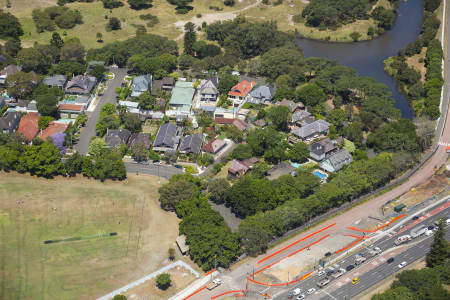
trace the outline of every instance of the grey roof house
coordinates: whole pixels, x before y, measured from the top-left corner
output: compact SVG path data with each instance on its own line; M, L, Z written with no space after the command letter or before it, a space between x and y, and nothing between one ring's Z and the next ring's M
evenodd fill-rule
M323 120L320 119L313 122L302 127L296 129L292 131L294 135L302 140L304 140L314 136L327 133L329 128L331 124Z
M20 120L20 113L18 112L8 112L1 118L0 119L0 133L11 133L15 132L18 127Z
M87 95L91 92L96 83L96 78L92 76L78 75L79 76L74 76L67 84L65 89L66 93L72 94Z
M152 75L150 74L145 74L147 75L143 75L137 76L133 79L131 96L134 97L138 97L143 93L149 90L149 88L151 92L152 86Z
M161 126L158 131L157 135L153 144L153 150L156 151L160 151L164 152L167 151L176 150L178 145L179 139L179 137L177 137L177 126L171 123L166 123Z
M107 133L105 137L105 141L106 145L108 148L112 148L120 146L122 144L127 144L129 139L131 135L130 131L126 129L120 130L122 129L114 130L108 129Z
M55 86L61 88L61 89L65 87L64 86L67 80L67 77L64 75L56 74L50 77L45 77L43 81L43 83L49 87L53 87Z
M281 101L274 104L277 105L288 107L291 112L292 113L293 113L299 110L303 110L305 107L303 103L299 102L297 103L293 101L285 99L284 99Z
M300 125L303 120L309 117L311 117L311 113L310 113L306 110L301 110L294 112L292 115L291 123L295 125Z
M263 85L258 87L251 91L250 96L248 102L255 104L263 104L269 102L269 104L273 100L275 93L275 89L269 85Z
M159 91L164 91L171 92L174 87L175 83L175 79L172 77L165 77L161 80L155 80L152 82L151 91L151 92L153 96L157 96Z
M322 140L313 144L309 147L310 155L311 158L317 161L320 161L331 155L337 148L336 141L333 141L328 138L326 138Z
M148 133L132 133L128 141L128 147L131 148L135 145L139 143L144 143L145 147L148 149L150 149L151 143L150 134Z
M201 134L195 134L193 135L189 135L184 138L179 148L180 153L185 153L187 154L192 153L196 153L196 154L200 153L202 147L203 139L203 135Z
M346 149L342 149L337 152L326 159L320 164L320 168L321 168L326 171L330 172L334 172L338 171L344 167L345 166L350 164L353 160L351 154Z
M215 104L219 96L219 92L217 88L218 86L218 77L214 77L207 80L203 83L199 89L200 96L200 100L201 102L205 102L207 103L212 102Z

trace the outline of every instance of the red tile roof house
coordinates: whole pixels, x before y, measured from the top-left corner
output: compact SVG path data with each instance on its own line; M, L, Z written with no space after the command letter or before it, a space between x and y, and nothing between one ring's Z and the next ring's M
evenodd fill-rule
M258 160L256 157L253 157L246 160L242 161L241 161L234 159L231 161L230 166L227 173L233 177L239 177L246 174Z
M232 100L233 102L233 106L237 107L244 103L246 100L247 96L254 87L255 87L256 83L257 82L253 81L250 82L246 80L243 80L231 88L230 92L228 94L228 99Z
M208 152L214 154L216 154L224 148L227 144L227 142L223 140L219 139L215 139L203 146L203 151Z
M218 117L219 118L215 118L214 120L216 124L229 124L233 125L239 129L240 131L244 131L247 127L249 125L243 121L239 119L220 118Z
M16 131L21 134L30 142L36 137L39 131L38 122L40 116L38 113L34 112L29 112L29 113L22 117L19 124L19 129Z
M67 104L63 103L58 106L61 117L61 118L65 118L76 119L78 115L83 114L85 110L85 106L84 105L74 104Z
M49 137L50 137L57 133L64 133L69 125L62 123L57 123L53 121L51 121L46 129L45 129L39 133L38 137L44 141L47 141Z

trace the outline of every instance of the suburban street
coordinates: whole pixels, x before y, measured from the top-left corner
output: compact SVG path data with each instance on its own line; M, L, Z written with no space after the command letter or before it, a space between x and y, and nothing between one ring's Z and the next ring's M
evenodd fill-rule
M100 111L102 106L106 103L111 103L116 104L116 99L115 88L119 87L123 81L127 73L126 69L118 69L110 68L110 72L114 73L114 78L108 82L105 90L103 95L99 97L98 103L96 106L94 111L90 114L88 114L88 120L86 125L83 129L81 133L78 141L75 147L76 151L85 156L88 152L89 148L89 144L91 137L95 135L95 129L99 116Z

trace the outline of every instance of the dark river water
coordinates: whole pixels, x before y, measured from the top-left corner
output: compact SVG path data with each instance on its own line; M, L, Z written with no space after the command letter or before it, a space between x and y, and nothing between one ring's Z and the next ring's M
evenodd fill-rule
M398 15L394 27L379 37L373 40L354 43L333 43L304 39L297 40L297 44L302 48L305 57L322 57L336 60L343 65L349 66L355 69L359 75L372 77L388 86L395 100L395 106L401 110L403 117L411 119L414 117L414 113L405 96L397 91L395 80L387 74L383 68L383 60L391 56L396 55L400 48L405 48L407 44L416 40L420 32L421 25L423 14L421 0L410 0L406 2L403 0L399 0L400 5L398 9Z

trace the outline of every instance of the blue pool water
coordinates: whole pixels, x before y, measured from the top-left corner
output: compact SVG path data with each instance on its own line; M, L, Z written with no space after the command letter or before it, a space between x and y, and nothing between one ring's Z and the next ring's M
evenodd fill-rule
M313 171L312 173L316 176L320 178L321 179L325 179L327 176L324 174L318 171Z
M293 167L298 169L300 166L300 164L296 163L290 163L292 167L293 165Z

